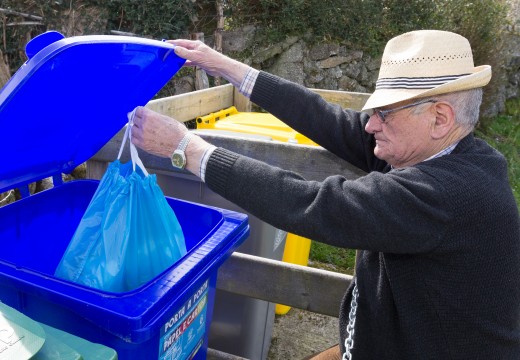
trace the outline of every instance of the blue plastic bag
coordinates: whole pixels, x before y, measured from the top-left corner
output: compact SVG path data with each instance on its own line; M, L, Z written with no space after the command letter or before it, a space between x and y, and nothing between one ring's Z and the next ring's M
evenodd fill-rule
M109 292L124 292L132 290L146 283L165 270L187 253L183 233L178 221L157 183L155 174L149 175L138 156L135 146L130 142L132 162L121 164L119 159L127 139L131 138L132 112L117 160L110 164L97 189L76 231L55 272L55 276Z

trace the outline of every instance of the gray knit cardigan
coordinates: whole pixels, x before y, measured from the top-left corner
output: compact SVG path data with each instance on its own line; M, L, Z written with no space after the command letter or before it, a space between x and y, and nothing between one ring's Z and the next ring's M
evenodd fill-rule
M206 182L210 188L273 226L331 245L361 250L357 259L356 276L359 293L353 359L520 359L520 223L518 211L507 176L507 165L503 156L483 141L470 134L461 141L451 154L402 169L393 169L373 155L374 137L364 131L368 115L330 104L303 87L261 71L254 88L251 100L336 155L369 173L355 180L348 180L339 173L320 182L308 181L296 174L217 147L207 163ZM340 312L340 343L343 352L352 288L346 293Z

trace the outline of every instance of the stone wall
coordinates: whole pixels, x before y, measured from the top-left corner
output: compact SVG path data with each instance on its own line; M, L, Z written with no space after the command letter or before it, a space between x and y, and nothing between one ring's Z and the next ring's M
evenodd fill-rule
M508 99L519 98L520 96L520 27L517 27L515 31L512 31L506 34L504 44L502 68L503 72L503 78L500 82L497 91L493 99L493 103L486 110L485 115L495 115L505 110L505 103Z
M280 76L284 78L309 87L314 88L360 92L372 92L378 75L380 59L374 59L362 51L351 49L343 44L321 44L309 45L304 38L289 38L285 42L266 49L253 56L249 61L252 66Z

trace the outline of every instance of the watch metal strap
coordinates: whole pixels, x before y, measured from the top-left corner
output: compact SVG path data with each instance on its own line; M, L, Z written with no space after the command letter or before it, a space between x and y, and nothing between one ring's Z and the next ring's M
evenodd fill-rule
M191 139L192 135L190 132L187 132L185 136L182 139L178 146L177 150L185 151Z

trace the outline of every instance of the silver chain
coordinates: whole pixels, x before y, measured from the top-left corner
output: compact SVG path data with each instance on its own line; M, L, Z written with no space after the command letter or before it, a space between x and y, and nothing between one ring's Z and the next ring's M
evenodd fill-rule
M353 289L351 302L349 316L349 322L347 326L347 333L348 335L344 343L346 350L342 358L344 360L352 360L352 356L351 351L354 345L354 340L355 326L357 306L358 306L357 300L359 295L357 286L356 282Z

